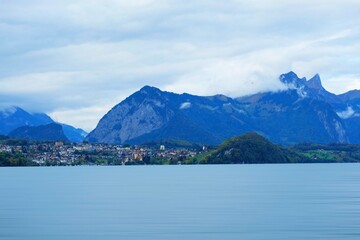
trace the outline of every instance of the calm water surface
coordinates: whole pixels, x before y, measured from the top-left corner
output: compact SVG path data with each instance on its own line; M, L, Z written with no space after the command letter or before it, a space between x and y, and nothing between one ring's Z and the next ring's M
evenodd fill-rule
M360 239L360 164L296 164L292 165L238 165L196 166L145 166L111 167L61 167L39 168L0 168L0 240L28 239L64 240L68 239L85 240L105 239L143 240L152 239L156 240L225 239L277 239L302 239Z

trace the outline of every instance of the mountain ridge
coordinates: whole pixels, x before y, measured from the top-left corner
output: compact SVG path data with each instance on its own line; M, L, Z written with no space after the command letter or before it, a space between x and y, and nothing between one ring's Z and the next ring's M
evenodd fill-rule
M287 90L276 92L265 92L238 98L231 98L220 94L212 96L198 96L185 93L179 94L163 91L155 87L145 86L112 108L99 122L97 126L85 139L90 142L101 143L113 143L120 144L127 143L138 144L149 141L172 139L179 139L201 144L218 144L228 138L247 132L254 131L259 133L276 143L285 144L293 144L301 142L316 142L320 143L341 142L353 142L360 141L360 130L354 134L350 133L358 123L343 118L340 112L348 109L348 103L338 96L327 91L322 85L320 76L317 74L309 80L305 78L300 78L293 72L280 75L279 80L288 86Z
M65 135L65 134L61 125L56 123L50 123L46 125L32 126L24 126L17 128L8 134L11 137L33 141L60 141L69 142L69 140Z
M16 106L13 106L0 110L0 134L7 135L16 129L26 126L33 127L42 126L47 125L52 123L56 123L52 118L44 113L32 113L28 112L21 108ZM72 142L82 142L87 134L84 130L65 124L61 123L57 123L57 124L61 125L67 138Z

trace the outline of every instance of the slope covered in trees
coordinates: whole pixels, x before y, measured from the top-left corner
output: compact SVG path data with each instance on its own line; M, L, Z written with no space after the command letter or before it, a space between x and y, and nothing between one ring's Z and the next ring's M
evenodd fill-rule
M271 163L285 163L302 162L306 162L308 159L302 156L295 152L289 150L277 145L273 144L261 136L256 133L248 133L232 138L226 141L222 144L214 151L210 155L206 157L203 163L212 164L236 164L241 163L248 164Z

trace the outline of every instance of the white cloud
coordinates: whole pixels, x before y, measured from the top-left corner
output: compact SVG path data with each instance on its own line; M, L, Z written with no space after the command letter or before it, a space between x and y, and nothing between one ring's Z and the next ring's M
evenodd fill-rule
M80 72L46 72L44 73L35 73L24 75L17 76L6 78L1 79L0 86L0 93L5 93L9 92L17 94L41 94L52 91L56 92L65 89L67 89L74 79L81 77L84 78L84 74Z
M185 102L181 104L180 107L181 110L187 109L191 107L191 102Z
M93 106L84 108L74 109L59 109L55 111L49 113L49 114L55 121L60 122L64 122L66 119L66 123L74 126L83 128L84 130L89 132L94 129L98 122L100 117L106 114L112 107L111 105L106 105L102 106Z
M0 9L0 98L2 105L19 105L29 110L50 112L61 121L90 129L106 110L97 109L112 106L144 85L152 85L166 90L204 95L221 93L233 96L245 95L261 91L275 91L285 88L277 79L280 74L293 70L301 76L311 76L320 72L325 88L338 93L360 87L359 79L360 52L359 33L360 17L358 13L360 6L359 0L292 0L255 1L233 0L225 1L136 0L130 1L104 0L18 1L3 0Z
M353 107L348 107L345 111L339 112L337 112L337 114L340 118L345 119L352 118L350 117L354 116L355 112L352 108Z
M11 115L16 112L16 107L12 106L8 107L10 106L1 106L0 104L0 115L1 115L6 118L7 117Z
M188 75L183 76L177 81L166 86L165 89L169 91L180 92L190 92L199 95L206 95L225 94L230 96L237 97L261 91L278 91L276 90L286 89L272 72L267 72L264 66L255 62L249 62L245 59L238 59L234 60L218 60Z
M358 89L359 91L360 87L360 74L358 75L345 75L335 76L328 79L327 80L324 84L325 88L330 91L339 94L347 92L351 90Z

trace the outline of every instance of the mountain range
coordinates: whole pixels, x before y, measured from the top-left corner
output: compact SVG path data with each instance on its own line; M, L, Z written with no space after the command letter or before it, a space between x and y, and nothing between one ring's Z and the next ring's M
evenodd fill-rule
M63 140L73 142L82 142L87 134L86 132L81 129L72 127L72 126L65 124L57 123L47 115L43 113L30 113L19 107L11 107L0 110L0 134L5 135L32 140Z
M218 144L227 139L246 132L256 132L273 142L286 145L304 142L329 143L333 142L348 143L360 143L360 90L355 90L339 95L328 92L322 85L320 77L317 73L312 79L300 78L293 72L281 75L279 79L288 89L276 92L265 92L237 98L231 98L223 95L207 96L196 96L185 93L179 94L163 91L154 87L146 86L139 90L111 109L100 121L97 126L85 139L90 142L97 143L124 144L122 143L138 144L169 139L177 139L202 144Z

